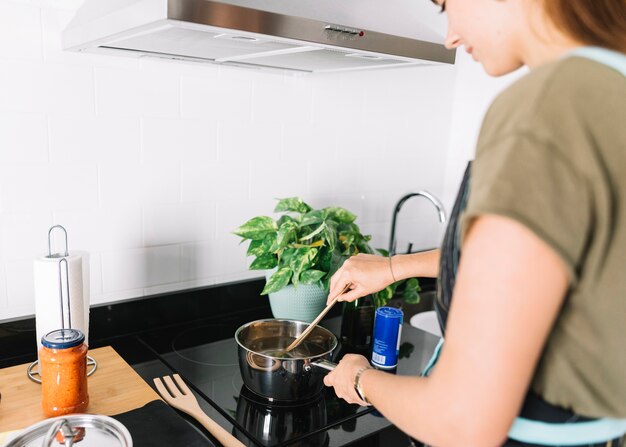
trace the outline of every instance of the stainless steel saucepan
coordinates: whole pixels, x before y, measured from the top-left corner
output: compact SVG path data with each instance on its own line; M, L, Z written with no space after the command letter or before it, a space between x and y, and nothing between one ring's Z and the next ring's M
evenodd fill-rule
M330 361L333 351L337 346L337 339L330 331L317 325L298 347L287 353L281 352L308 327L309 323L294 320L266 319L250 322L240 327L235 334L235 339L238 345L239 366L244 383L251 391L271 401L305 401L318 395L324 387L323 378L327 370L332 370L336 365Z

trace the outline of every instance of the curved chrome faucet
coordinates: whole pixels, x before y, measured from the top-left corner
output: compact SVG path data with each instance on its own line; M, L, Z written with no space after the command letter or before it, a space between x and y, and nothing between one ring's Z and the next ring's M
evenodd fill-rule
M410 193L402 197L397 203L394 209L392 220L391 232L389 246L389 255L391 256L395 254L395 248L396 240L395 242L396 221L398 213L406 201L411 198L417 196L421 196L427 198L436 208L438 212L440 222L445 223L446 219L445 211L442 203L432 194L423 190L415 193Z

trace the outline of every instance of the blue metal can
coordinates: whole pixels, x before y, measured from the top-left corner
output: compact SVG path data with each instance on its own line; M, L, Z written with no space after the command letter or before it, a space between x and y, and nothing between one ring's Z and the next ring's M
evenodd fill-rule
M399 309L392 307L381 307L376 310L374 325L374 334L372 348L372 364L376 367L382 369L392 369L397 366L403 317L403 312Z

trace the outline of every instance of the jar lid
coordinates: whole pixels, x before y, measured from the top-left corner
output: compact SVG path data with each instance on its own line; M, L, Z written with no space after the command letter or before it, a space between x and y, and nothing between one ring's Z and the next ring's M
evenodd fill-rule
M58 329L45 334L42 338L41 342L44 347L54 349L64 349L77 346L83 343L85 339L85 335L80 330L74 329Z
M102 415L80 414L73 414L44 420L27 428L16 437L7 443L5 447L58 446L71 446L80 441L80 447L133 447L132 439L126 427L116 420Z

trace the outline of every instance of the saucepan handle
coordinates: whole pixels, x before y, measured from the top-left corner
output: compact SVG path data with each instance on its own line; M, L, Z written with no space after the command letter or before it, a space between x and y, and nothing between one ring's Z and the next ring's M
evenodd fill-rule
M330 371L334 370L337 365L338 364L325 360L321 360L317 361L311 362L311 365Z

